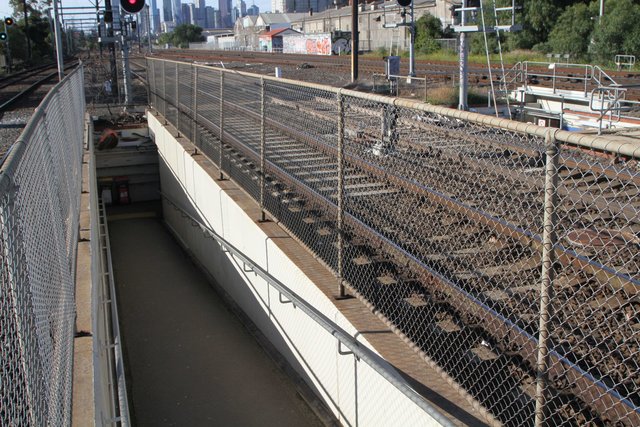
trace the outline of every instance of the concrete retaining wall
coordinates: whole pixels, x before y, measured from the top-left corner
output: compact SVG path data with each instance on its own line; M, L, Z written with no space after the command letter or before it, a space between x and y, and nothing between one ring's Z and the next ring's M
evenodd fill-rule
M290 303L281 302L279 293L227 253L222 251L214 239L206 238L202 231L170 203L164 201L164 216L167 224L196 259L216 280L331 410L343 425L435 425L435 421L414 403L369 366L350 355L343 355L336 339ZM291 289L347 331L355 335L357 331L336 308L332 302L275 243L273 239L291 239L272 223L266 232L264 224L256 223L260 210L230 181L216 181L217 169L201 155L193 156L188 141L174 139L175 128L171 134L154 115L148 114L149 126L158 148L160 159L160 175L162 192L226 239ZM371 348L363 337L359 340Z

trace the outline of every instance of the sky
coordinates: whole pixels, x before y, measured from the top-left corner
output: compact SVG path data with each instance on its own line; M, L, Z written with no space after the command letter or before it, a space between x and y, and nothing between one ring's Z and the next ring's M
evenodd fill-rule
M259 7L261 12L265 12L271 10L271 0L245 0L248 8L254 3ZM0 0L0 17L11 16L13 15L13 10L9 4L9 0ZM88 0L62 0L63 6L93 6L96 4ZM211 6L218 10L218 0L205 0L207 6ZM162 4L163 0L156 0L158 9L162 10ZM183 3L191 3L187 0L182 0ZM101 4L103 4L104 0L100 0ZM120 0L112 0L112 2L118 1ZM237 0L233 0L234 5ZM150 0L145 1L150 2Z

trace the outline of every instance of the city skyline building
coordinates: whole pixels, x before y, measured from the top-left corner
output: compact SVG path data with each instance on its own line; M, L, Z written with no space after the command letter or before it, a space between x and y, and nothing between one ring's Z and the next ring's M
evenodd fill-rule
M305 13L310 11L317 12L321 12L329 8L333 7L333 0L271 0L271 12L276 13Z
M199 15L198 17L199 14L196 8L196 5L192 3L188 3L190 4L187 4L189 12L189 23L193 25L198 25Z
M182 19L181 21L176 23L177 25L186 24L191 24L191 17L190 4L184 3L181 4Z
M172 0L163 0L163 17L162 21L164 22L168 22L173 21L172 6Z
M180 0L171 0L172 2L173 21L176 26L181 24L184 23L183 16L183 11L182 4Z
M170 22L169 27L174 28L183 24L190 24L199 26L203 28L232 28L237 19L249 15L256 15L260 14L260 8L255 4L255 0L252 1L252 6L248 7L247 3L243 0L217 0L218 8L211 6L207 6L207 0L192 0L184 3L180 0L150 0L151 8L155 2L162 1L162 11L156 9L155 17L152 12L151 20L153 27L152 31L158 33L166 28L165 22ZM296 0L299 1L308 1L306 0ZM209 0L211 2L216 0Z
M150 6L149 13L151 18L150 23L151 32L153 33L157 33L159 28L159 19L157 7L157 0L151 0L149 3L149 8ZM142 12L146 14L146 11Z
M221 24L221 28L231 28L233 25L232 16L231 18L232 10L232 0L219 0L219 7Z
M254 4L248 8L247 11L247 15L252 16L256 16L260 14L260 8L256 5Z

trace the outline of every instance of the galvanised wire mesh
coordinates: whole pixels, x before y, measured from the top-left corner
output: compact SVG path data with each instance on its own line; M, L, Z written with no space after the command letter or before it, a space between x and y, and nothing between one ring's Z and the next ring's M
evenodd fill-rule
M302 243L335 272L337 289L357 295L397 332L410 340L428 362L441 367L452 386L489 412L488 421L508 425L640 425L640 362L638 354L640 327L639 273L640 255L639 149L619 141L583 136L411 102L223 70L197 67L197 107L202 149ZM173 103L178 97L158 84L151 88L159 102ZM156 67L175 70L175 62L150 61Z
M81 164L83 142L84 104L83 72L81 66L52 90L39 107L2 165L0 172L0 220L2 273L0 287L0 424L6 426L33 425L70 425L74 321L75 316L74 295L75 259L78 234Z

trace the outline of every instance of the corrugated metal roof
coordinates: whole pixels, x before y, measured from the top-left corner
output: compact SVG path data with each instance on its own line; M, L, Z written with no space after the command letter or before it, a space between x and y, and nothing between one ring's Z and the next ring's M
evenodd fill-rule
M284 32L289 31L293 32L298 33L298 32L289 28L281 28L262 33L261 32L260 37L272 37Z

